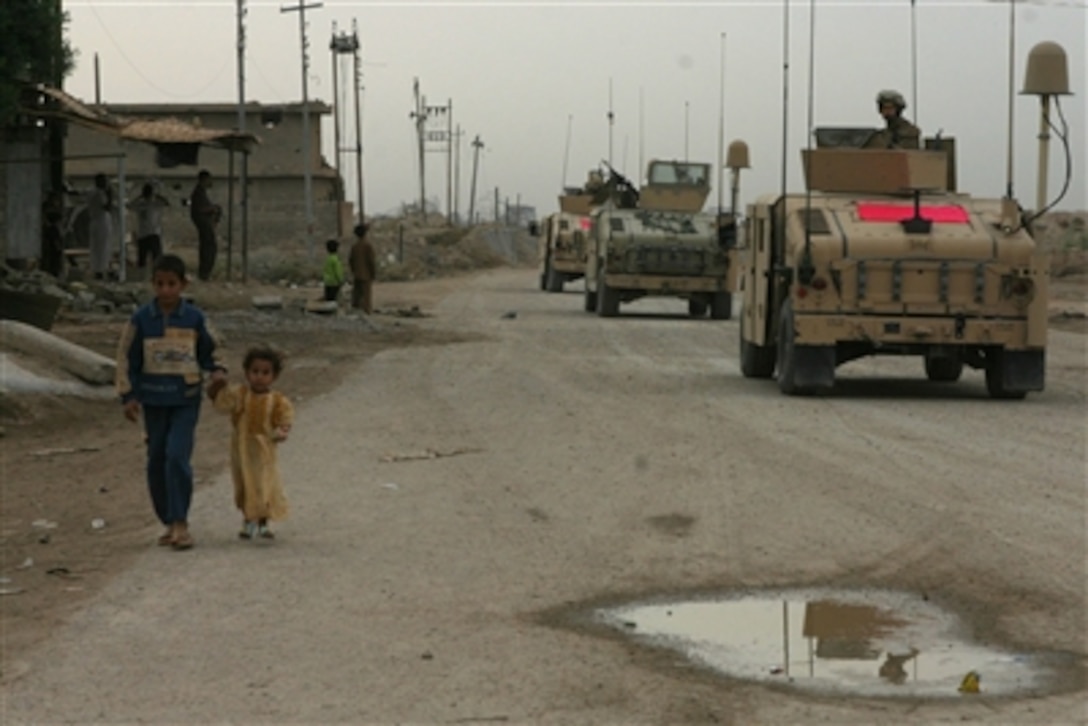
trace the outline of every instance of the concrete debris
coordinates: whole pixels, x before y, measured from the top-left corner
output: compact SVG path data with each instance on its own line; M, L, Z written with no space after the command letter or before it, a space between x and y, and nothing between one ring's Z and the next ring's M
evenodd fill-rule
M321 300L317 301L308 301L305 306L306 312L324 315L335 315L339 309L339 304L335 301L328 301Z
M16 320L0 320L0 345L6 350L19 352L53 362L62 370L75 376L85 382L98 385L112 384L115 379L116 363L109 358L65 340L33 326Z
M252 303L255 308L259 310L280 310L284 308L284 301L281 296L271 295L260 295L252 297Z
M426 449L420 452L398 453L387 454L381 457L380 461L384 463L391 463L407 461L436 459L449 457L472 453L479 453L484 450L480 448L460 448L446 451L440 451L432 449Z

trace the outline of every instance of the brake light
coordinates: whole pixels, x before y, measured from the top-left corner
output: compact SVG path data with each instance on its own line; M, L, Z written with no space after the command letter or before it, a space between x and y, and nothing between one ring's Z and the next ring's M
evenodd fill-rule
M579 222L581 229L585 230L589 230L591 226L591 220L587 217L581 217Z
M800 299L807 297L808 291L806 287L802 286L798 286L797 291L797 297Z
M822 277L815 277L811 282L811 286L814 290L819 291L824 291L827 287L827 280Z

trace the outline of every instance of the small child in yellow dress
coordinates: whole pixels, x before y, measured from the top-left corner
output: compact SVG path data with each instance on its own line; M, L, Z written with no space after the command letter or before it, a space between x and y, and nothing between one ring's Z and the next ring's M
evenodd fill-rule
M245 517L239 538L252 539L255 535L271 540L274 536L267 523L286 518L288 509L277 463L277 445L287 439L294 417L293 407L285 395L270 388L282 372L284 361L282 354L272 348L254 347L247 351L243 364L246 383L229 385L224 381L210 385L208 392L216 410L230 414L233 427L231 446L231 465L235 502Z

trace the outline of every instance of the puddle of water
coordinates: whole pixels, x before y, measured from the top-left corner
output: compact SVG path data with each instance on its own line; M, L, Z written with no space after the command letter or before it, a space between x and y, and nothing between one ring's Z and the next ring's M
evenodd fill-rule
M965 641L958 619L929 602L910 595L880 591L857 593L827 590L763 592L721 600L704 600L628 606L595 612L600 620L647 644L672 648L694 661L735 678L770 683L785 683L799 688L873 696L960 697L959 686L970 671L979 673L981 692L994 695L1026 695L1037 692L1046 679L1048 669L1034 656L997 650Z

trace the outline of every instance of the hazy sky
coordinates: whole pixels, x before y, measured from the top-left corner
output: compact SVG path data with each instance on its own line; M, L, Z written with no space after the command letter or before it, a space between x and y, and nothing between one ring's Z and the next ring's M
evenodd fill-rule
M612 90L612 161L634 179L641 159L685 157L714 163L718 148L724 46L725 142L740 138L749 144L753 168L742 175L742 202L781 188L784 52L784 0L697 2L373 2L326 0L306 14L310 41L309 98L333 103L331 41L333 22L344 31L357 19L364 60L363 137L367 212L384 212L418 196L418 159L412 120L414 76L431 105L452 101L454 122L462 128L460 209L467 211L472 166L471 139L478 134L485 147L480 159L477 209L489 210L497 186L502 197L535 205L541 215L554 211L561 184L577 184L609 154L609 86ZM906 114L929 135L940 130L957 140L960 190L996 198L1005 190L1008 119L1010 4L998 1L916 0L917 85L912 85L912 13L910 0L817 1L813 18L808 0L790 2L788 178L791 191L801 191L800 150L806 143L810 99L814 126L878 126L874 97L881 87L901 90L909 104ZM226 0L64 0L70 16L69 39L80 54L66 90L89 101L94 97L93 57L99 53L104 102L204 103L237 101L236 2ZM1015 4L1014 191L1025 207L1034 207L1038 158L1039 98L1019 95L1029 50L1040 41L1058 42L1068 54L1071 97L1061 99L1072 145L1073 183L1060 209L1088 209L1085 96L1088 0L1026 0ZM301 64L298 14L280 11L298 0L247 0L246 99L270 105L301 100ZM427 195L446 203L445 154L427 154ZM1066 173L1061 143L1051 138L1048 198L1059 193ZM324 135L325 157L332 163L332 120ZM810 64L810 27L815 31L814 64ZM809 95L810 66L814 70L813 95Z

